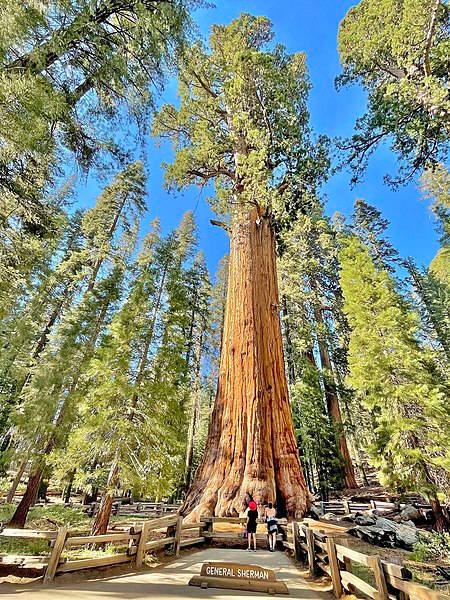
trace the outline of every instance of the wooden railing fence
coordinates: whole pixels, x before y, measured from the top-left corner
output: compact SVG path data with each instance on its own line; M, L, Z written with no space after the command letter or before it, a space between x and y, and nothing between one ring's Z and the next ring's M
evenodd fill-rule
M51 549L49 557L17 557L17 561L28 558L30 568L40 566L45 569L44 581L51 581L57 573L134 562L137 568L141 566L147 552L169 547L177 557L181 548L212 541L242 542L242 531L216 531L214 525L220 523L244 525L246 518L203 517L197 523L183 523L183 518L175 514L145 521L99 536L81 535L62 526L56 531L41 531L5 529L0 533L0 537L18 537L24 539L43 539L49 542ZM359 591L373 600L449 600L445 596L431 589L411 581L411 573L404 566L383 561L378 555L367 555L348 547L348 539L343 538L340 532L327 533L310 528L306 521L288 523L284 520L279 520L280 533L276 537L285 549L292 550L297 560L308 564L310 574L314 576L322 572L331 577L335 597L340 598L344 592L355 594ZM62 556L64 550L79 547L89 547L108 543L120 544L127 547L122 553L96 558L86 558L74 559ZM353 564L366 566L369 582L354 573ZM256 536L258 540L265 541L267 536L263 533ZM194 531L197 535L186 537L185 533ZM155 532L161 537L151 539Z
M336 501L317 502L313 505L317 508L320 509L322 513L347 514L363 511L371 509L375 509L381 512L389 512L395 509L401 509L405 507L406 503L396 503L373 500L367 500L367 502L355 502L344 500L343 501L335 500ZM432 508L427 504L420 504L415 502L411 502L412 505L417 508Z
M41 539L48 540L50 547L50 553L48 557L9 557L11 562L25 567L45 569L44 582L51 581L57 573L107 566L123 563L134 563L139 568L142 564L147 552L170 548L177 557L181 548L205 542L203 534L204 523L184 524L183 518L177 515L171 515L159 518L143 521L121 531L115 530L104 535L92 536L69 531L67 527L61 527L56 531L38 531L22 529L4 529L0 534L4 538L13 537L31 540ZM111 543L127 546L126 550L120 553L96 558L87 558L73 559L62 556L64 550L83 547L91 547ZM183 537L183 532L198 528L198 537ZM155 531L160 535L165 533L165 537L150 539Z
M308 564L309 572L312 577L322 572L328 575L332 581L334 594L338 599L345 593L356 595L358 591L375 600L448 600L448 596L443 595L429 588L411 581L412 573L402 565L388 562L381 559L379 555L367 555L348 547L348 539L342 538L339 533L328 534L313 529L304 523L294 522L289 526L281 526L284 547L293 551L297 560ZM352 572L352 563L366 567L370 583Z

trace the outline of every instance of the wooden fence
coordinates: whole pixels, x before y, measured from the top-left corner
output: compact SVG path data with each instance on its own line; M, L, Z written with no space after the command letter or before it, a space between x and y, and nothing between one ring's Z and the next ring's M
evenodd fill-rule
M49 557L13 556L8 558L8 562L35 569L40 568L45 569L44 581L51 581L57 573L107 566L124 563L134 563L138 569L141 565L147 552L168 548L177 556L181 548L205 542L205 538L202 534L204 523L183 524L183 518L177 515L171 515L155 519L147 520L119 531L115 530L104 535L92 536L71 532L65 527L61 527L56 531L37 531L22 529L4 529L0 534L2 538L14 537L24 539L43 539L48 541L51 549ZM123 552L98 558L84 558L80 559L62 558L63 550L109 543L117 544L128 547ZM183 532L198 528L198 535L194 537L183 537ZM165 535L156 539L151 539L154 533Z
M129 516L137 515L150 518L176 512L180 509L180 503L172 504L168 504L161 502L138 502L127 504L122 503L120 499L113 502L112 513L113 515L118 516L131 517ZM68 505L81 509L91 516L95 515L98 509L100 502L94 502L87 505L72 503Z
M353 513L371 509L375 509L381 512L389 512L395 509L401 509L405 507L406 503L396 503L373 500L368 500L367 502L337 501L321 502L317 502L313 505L317 508L320 509L323 514L330 512L337 515ZM432 508L427 504L421 504L414 502L410 503L417 508Z
M25 557L30 559L29 566L36 568L38 564L45 569L44 581L52 581L56 573L134 562L137 568L141 566L147 552L170 547L176 557L181 548L212 541L225 542L243 542L242 533L235 531L216 531L214 525L220 523L242 525L246 522L245 518L202 517L197 523L183 523L183 517L176 515L169 515L160 518L143 521L120 531L111 531L101 536L81 535L62 527L55 531L40 531L5 529L0 533L0 537L18 537L24 539L43 539L49 542L51 549L49 557ZM297 559L308 564L310 574L314 576L322 572L331 577L334 595L339 598L345 593L361 593L375 600L448 600L448 598L431 589L411 581L411 574L404 566L383 561L377 554L369 556L348 547L348 539L343 538L343 532L326 533L312 529L306 522L293 522L289 524L284 520L279 520L279 532L277 539L285 549L292 551ZM87 547L104 543L113 543L128 547L121 553L97 558L72 559L62 556L64 550L79 547ZM352 571L352 563L366 567L369 581L364 580ZM266 540L266 533L256 535L261 542ZM193 536L186 537L184 533L196 531ZM163 537L151 539L154 532Z
M331 534L314 530L304 523L293 522L288 526L280 526L283 533L283 544L285 548L293 551L297 560L308 564L310 575L315 576L322 572L328 575L332 581L334 595L339 598L346 593L357 595L360 591L366 596L375 600L448 600L448 596L443 595L429 588L411 581L411 572L402 565L390 563L381 559L379 555L366 555L348 547L348 539L342 538L339 532ZM363 565L366 569L370 583L352 572L352 563Z
M215 531L214 524L225 523L239 525L244 525L247 520L245 517L203 517L200 519L203 526L203 537L208 541L226 541L235 543L243 541L244 526L242 532L234 531ZM257 541L267 541L267 533L257 533L256 537ZM285 519L280 519L278 523L285 525L288 521ZM283 541L283 535L278 533L277 538L278 541ZM265 523L264 519L258 519L258 523Z

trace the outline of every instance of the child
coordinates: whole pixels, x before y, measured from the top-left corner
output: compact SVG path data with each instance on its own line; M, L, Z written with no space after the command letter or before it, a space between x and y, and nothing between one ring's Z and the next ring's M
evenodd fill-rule
M276 509L273 504L269 502L265 510L265 518L267 523L267 527L269 544L269 549L272 553L275 551L277 531L277 521L275 517L276 515Z
M246 550L251 551L252 550L251 545L253 539L253 551L256 551L256 534L258 513L257 509L257 505L255 501L250 501L248 507L247 514L246 512L247 520L248 548Z

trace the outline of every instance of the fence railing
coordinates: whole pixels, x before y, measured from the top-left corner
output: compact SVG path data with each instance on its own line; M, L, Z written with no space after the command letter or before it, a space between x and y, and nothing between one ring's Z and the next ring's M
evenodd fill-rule
M320 509L323 514L330 512L338 515L358 512L370 509L375 509L381 512L389 512L395 509L402 509L407 505L403 503L396 503L373 500L369 500L365 502L340 501L336 500L337 501L317 502L313 505ZM411 504L417 508L431 508L430 505L413 502Z
M237 542L242 541L244 534L244 526L241 532L237 531L215 531L214 524L225 523L237 525L244 525L247 520L245 517L203 517L200 519L203 526L203 535L207 541L221 541ZM267 533L256 533L256 539L260 541L267 541ZM287 519L279 519L279 524L284 525L287 523ZM277 538L278 542L283 540L283 535L278 533ZM265 519L259 518L257 523L265 523Z
M146 553L169 547L177 557L181 548L212 541L242 542L242 531L215 531L215 524L226 523L237 525L246 523L246 518L202 517L198 523L183 523L183 517L176 515L168 515L109 532L101 536L81 535L77 532L71 532L64 526L55 531L41 531L5 529L0 533L0 537L12 537L47 540L52 549L48 557L30 557L30 566L38 564L45 568L44 581L52 581L56 573L127 563L135 563L136 567L142 566ZM353 594L358 591L376 600L449 600L446 596L412 581L410 571L402 565L384 561L377 555L367 555L348 547L348 541L336 527L333 534L315 530L305 522L293 522L288 524L286 520L279 520L280 533L276 537L284 547L292 551L297 560L307 563L310 574L314 576L322 572L331 577L335 597L340 598L345 591ZM123 552L98 558L80 558L62 557L64 550L79 547L91 547L107 543L119 544L126 547ZM367 567L369 581L363 579L352 571L353 563ZM266 540L266 533L257 535L257 539ZM194 536L185 537L185 532L194 532ZM155 533L162 537L153 539Z
M342 538L339 532L328 534L313 529L304 523L293 522L290 526L281 527L284 536L283 545L294 552L296 559L308 565L310 575L315 576L322 572L328 575L332 581L334 595L339 598L345 593L354 594L358 591L375 600L449 600L447 597L429 588L411 581L412 575L410 571L402 565L392 563L382 560L379 555L367 555L348 547L348 539ZM352 563L366 567L370 583L352 572Z
M10 562L31 568L45 568L44 581L51 581L57 573L114 565L122 563L134 563L139 568L142 564L147 552L170 548L177 557L181 548L205 542L205 538L202 534L204 523L183 524L183 518L177 515L171 515L145 521L119 531L115 530L102 535L81 535L76 532L70 532L67 527L61 527L56 531L38 531L22 529L5 529L0 533L0 537L6 538L11 537L26 539L39 539L48 540L50 547L50 553L48 557L28 557L23 555L16 562L14 556L10 556ZM74 558L62 557L64 550L85 547L94 547L109 543L118 544L126 547L123 552L94 558ZM183 532L198 528L198 537L183 537ZM154 534L162 536L152 540Z

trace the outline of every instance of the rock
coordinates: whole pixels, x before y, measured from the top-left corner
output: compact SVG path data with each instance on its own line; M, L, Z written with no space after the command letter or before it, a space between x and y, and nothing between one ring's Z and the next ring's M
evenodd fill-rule
M323 519L331 520L335 520L336 519L336 515L334 513L328 512L330 513L326 513L323 515L322 516Z
M339 521L348 522L354 522L355 518L355 515L349 514L348 514L341 516L339 519Z
M397 525L396 538L396 545L407 550L412 550L414 545L418 541L417 532L417 528L404 525Z
M377 518L377 517L371 514L367 511L367 512L356 513L354 520L355 523L359 525L366 526L375 525Z
M407 505L401 510L400 515L401 521L418 520L422 520L423 518L422 512L418 509L411 505Z
M367 525L360 525L348 530L349 533L374 544L385 547L398 547L410 550L417 541L417 528L402 524L398 524L385 518L376 518L375 523Z
M413 521L409 520L410 521L404 521L402 524L406 526L412 527L416 527L415 523Z
M322 515L322 513L320 509L313 505L305 516L307 516L315 520L319 520L319 519Z
M350 529L346 532L370 543L384 547L395 547L395 535L393 531L374 526L358 526Z

